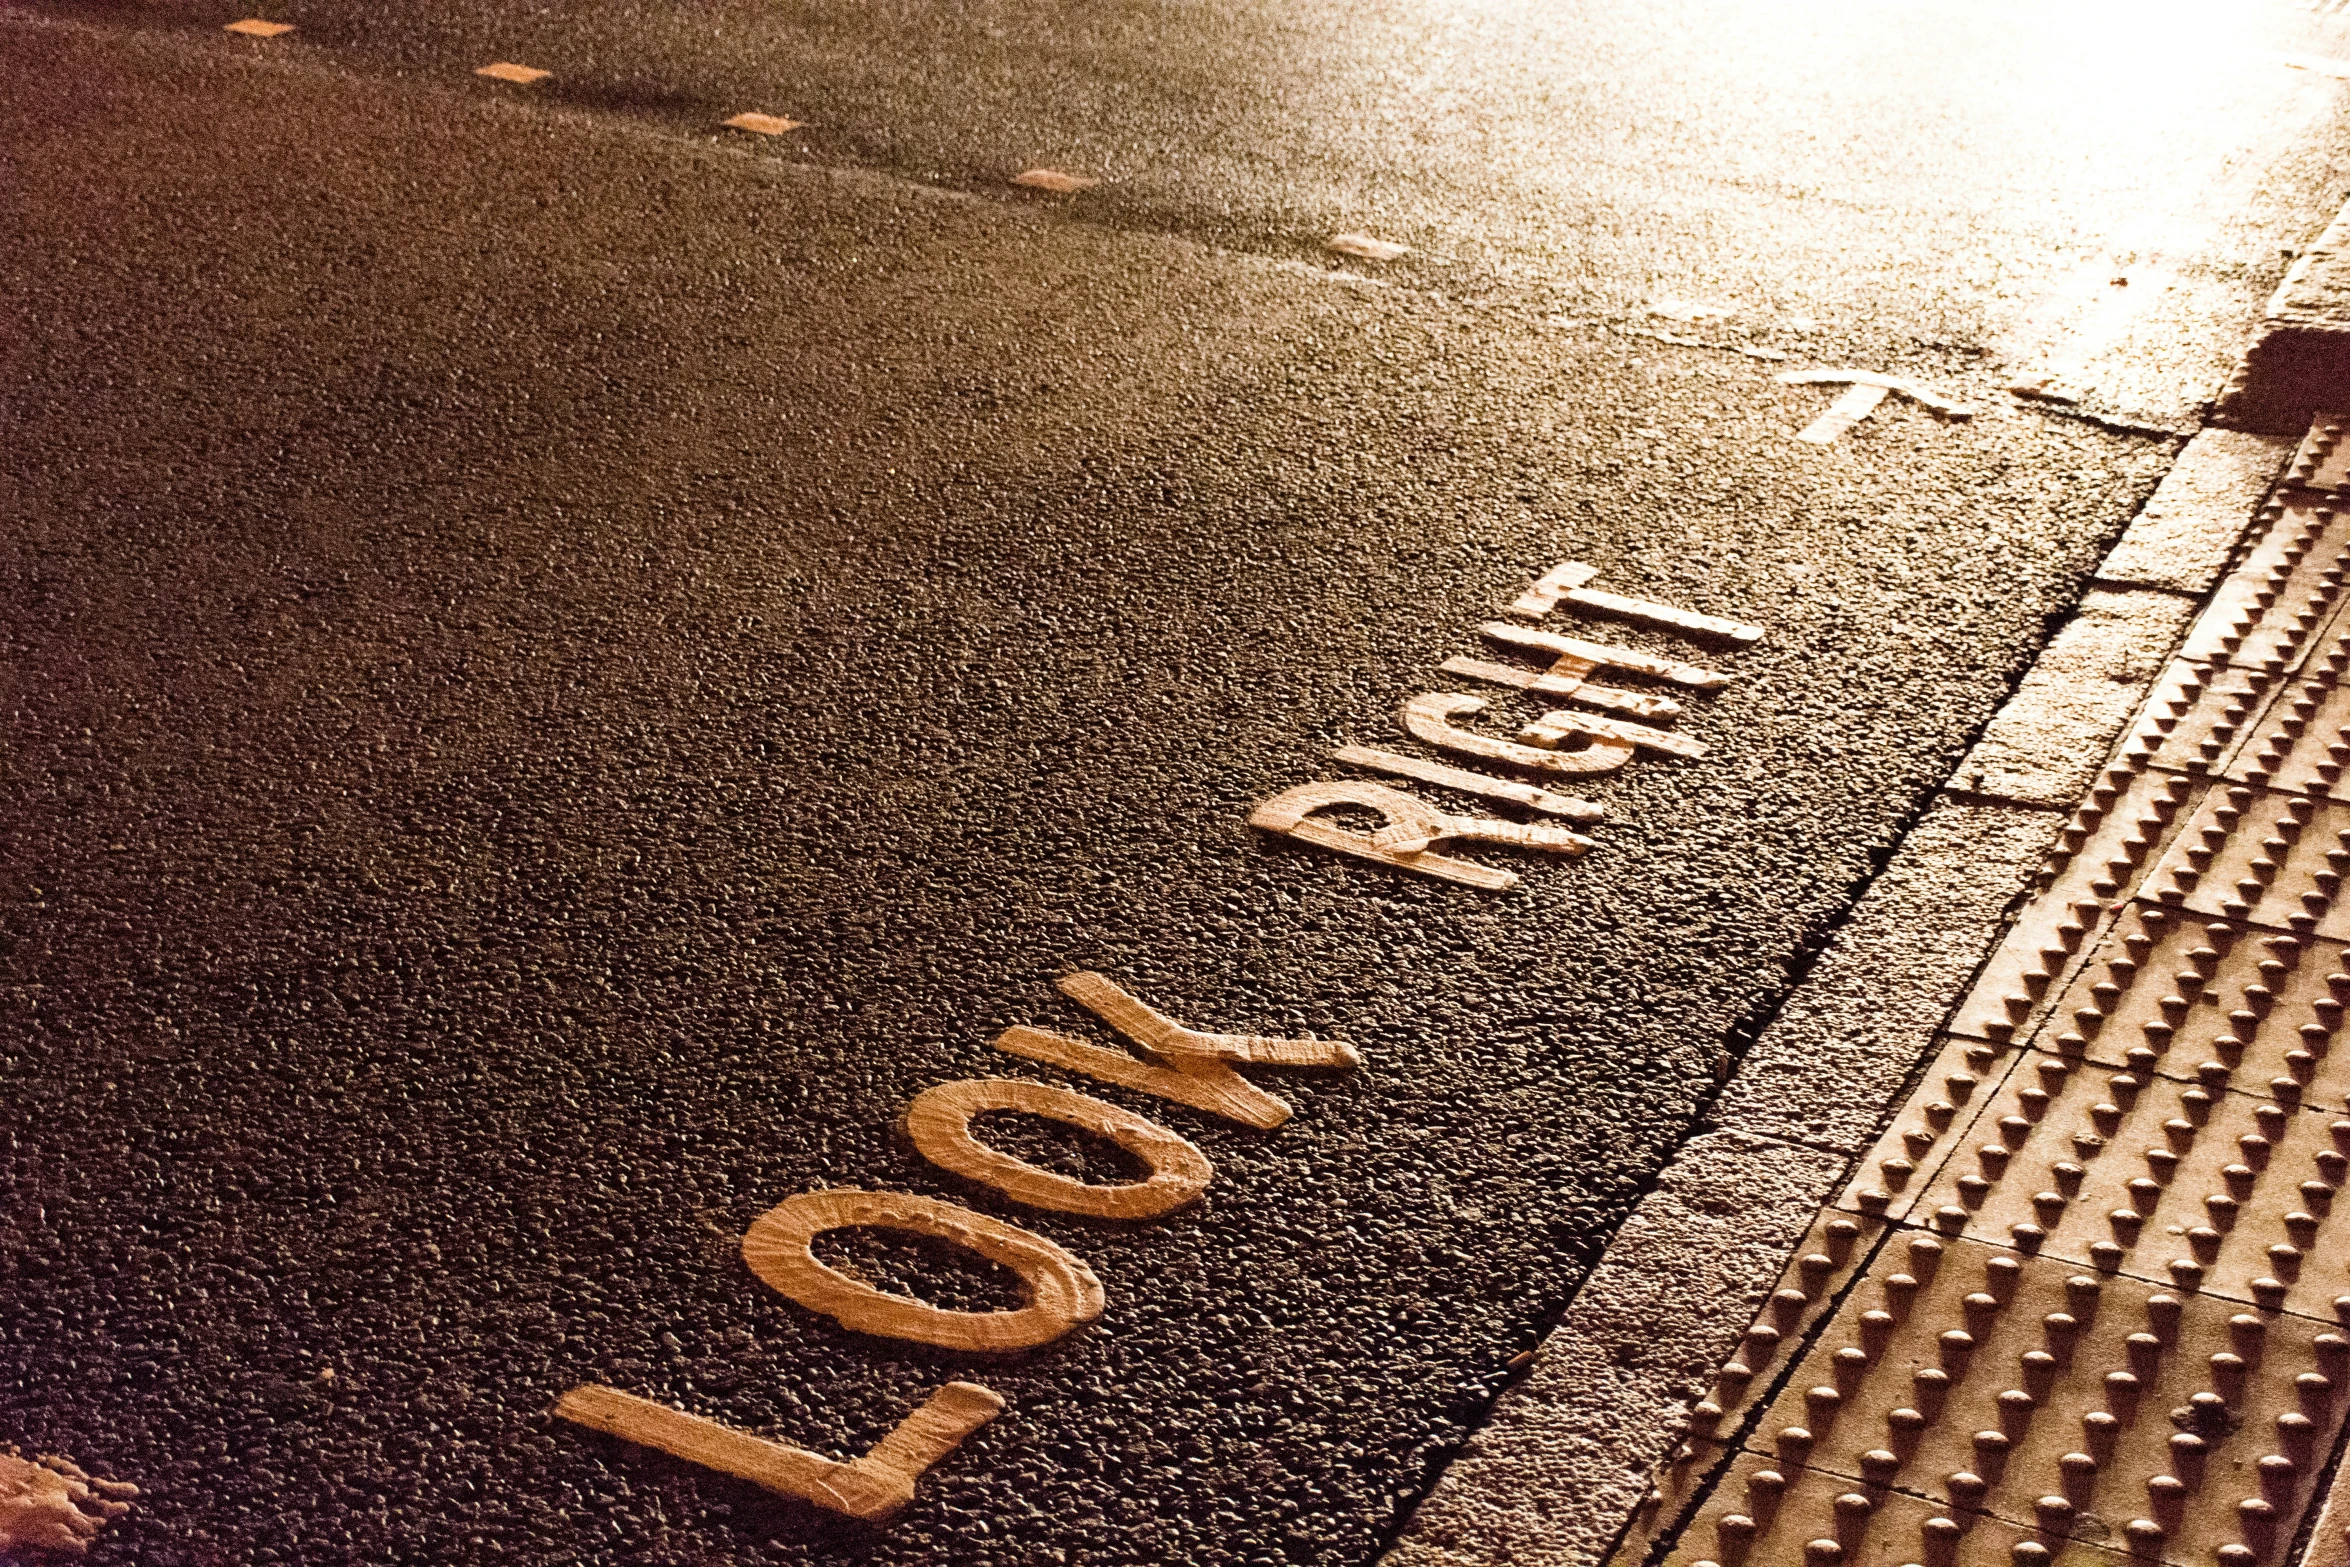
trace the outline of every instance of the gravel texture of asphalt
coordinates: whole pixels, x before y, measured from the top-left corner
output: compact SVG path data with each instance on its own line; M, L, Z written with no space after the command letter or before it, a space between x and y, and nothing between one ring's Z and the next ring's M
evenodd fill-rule
M12 13L0 21L0 549L9 740L0 782L0 1434L143 1487L93 1562L1366 1562L1539 1337L1801 967L2064 615L2174 447L1999 402L2000 355L1950 329L1939 283L1825 332L1982 405L1965 424L1896 400L1831 448L1790 441L1833 393L1775 383L1777 364L1556 322L1539 302L1459 298L1408 272L1388 281L677 134L642 117L225 40ZM1405 745L1394 716L1537 572L1571 555L1602 567L1600 585L1768 626L1741 651L1591 621L1566 628L1719 665L1736 680L1681 719L1708 758L1641 761L1580 788L1609 812L1580 862L1468 850L1525 878L1498 896L1409 878L1250 832L1251 804L1337 768L1334 744ZM825 1185L930 1192L1014 1220L1071 1248L1102 1276L1107 1315L1044 1351L982 1363L846 1333L750 1277L739 1237L774 1202ZM1197 1207L1130 1226L1032 1213L927 1168L894 1128L930 1084L997 1074L1064 1081L1157 1118L1206 1150L1217 1178ZM598 1381L836 1457L861 1451L951 1376L995 1387L1010 1408L931 1472L901 1520L867 1531L550 1419L565 1388ZM1095 968L1186 1024L1348 1040L1361 1071L1258 1076L1298 1112L1271 1134L1013 1061L987 1042L1017 1022L1107 1040L1052 984ZM859 1232L841 1261L949 1305L1008 1304L1007 1277ZM2275 146L2250 234L2308 229L2326 148ZM988 1136L1041 1162L1115 1179L1106 1148L1004 1120ZM2278 263L2231 238L2199 264L2250 312Z

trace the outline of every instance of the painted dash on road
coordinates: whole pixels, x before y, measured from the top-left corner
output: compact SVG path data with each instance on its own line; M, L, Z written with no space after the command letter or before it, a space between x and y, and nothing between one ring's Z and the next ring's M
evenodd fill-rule
M531 85L548 78L552 73L548 71L503 61L499 61L477 68L473 74L519 85Z
M1384 261L1397 259L1411 252L1409 246L1357 233L1340 233L1325 240L1326 248L1335 252L1367 259Z
M247 18L225 24L224 31L257 38L272 38L294 30L293 24L274 22L256 18Z
M804 122L758 112L745 111L722 121L724 126L769 136L779 135L804 126Z
M1062 194L1074 194L1099 184L1098 179L1044 167L1031 167L1012 177L1012 184Z

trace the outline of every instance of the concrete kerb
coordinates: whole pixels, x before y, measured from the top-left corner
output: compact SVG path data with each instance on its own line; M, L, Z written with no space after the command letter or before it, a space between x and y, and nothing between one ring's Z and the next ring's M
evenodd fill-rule
M2199 433L2100 568L2095 585L1854 909L1810 974L1751 1049L1720 1100L1717 1127L1687 1143L1596 1266L1524 1383L1512 1389L1413 1516L1386 1560L1394 1567L1578 1567L1645 1554L1661 1493L1651 1485L1689 1430L1689 1416L1816 1217L1941 1044L1943 1029L2012 933L2075 802L2119 746L2197 610L2240 551L2293 443L2240 431Z
M2199 596L2216 588L2246 527L2294 449L2295 439L2208 428L2194 436L2095 575L2098 587L2148 588Z
M2332 406L2350 380L2350 207L2345 208L2312 247L2299 256L2270 300L2258 333L2217 405L2215 420L2233 428L2279 436L2298 436L2319 410Z
M1771 1283L1845 1168L1843 1156L1734 1130L1693 1138L1633 1212L1543 1348L1532 1375L1499 1405L1490 1424L1467 1445L1386 1560L1400 1567L1593 1562L1604 1559L1649 1487L1651 1474L1677 1439L1687 1410L1770 1291Z

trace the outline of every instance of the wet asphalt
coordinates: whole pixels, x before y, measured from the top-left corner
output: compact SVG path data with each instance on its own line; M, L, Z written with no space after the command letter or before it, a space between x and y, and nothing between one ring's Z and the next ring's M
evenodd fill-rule
M1463 1440L1801 968L2047 637L2175 448L2004 399L2018 367L2068 353L2098 406L2184 427L2282 266L2342 198L2341 85L2257 52L2349 47L2306 13L2260 13L2224 51L2186 25L2088 63L2017 15L1925 6L1513 9L694 10L320 7L266 47L182 5L0 15L0 552L8 745L0 776L0 1432L144 1488L93 1562L1368 1562ZM1525 882L1484 895L1262 839L1243 818L1349 741L1408 749L1393 715L1538 571L1571 555L1602 566L1602 585L1767 625L1745 651L1570 621L1736 675L1682 719L1705 761L1644 760L1580 789L1610 813L1582 862L1472 850ZM1218 1175L1195 1209L1132 1226L1031 1213L927 1168L893 1128L917 1091L960 1076L1060 1077L987 1048L1015 1022L1108 1040L1051 982L1088 967L1193 1025L1347 1039L1368 1059L1351 1075L1259 1074L1298 1114L1269 1135L1093 1084L1199 1143ZM823 1185L925 1191L1025 1224L1085 1257L1109 1294L1100 1322L1038 1353L985 1362L852 1335L763 1288L736 1249L759 1212ZM1011 1407L933 1471L900 1521L865 1530L549 1419L566 1387L599 1381L838 1457L861 1451L951 1376L995 1387ZM1896 402L1828 449L1789 440L1830 395L1771 380L1786 365L1858 363L1920 376L1982 406L1961 425ZM861 1236L836 1258L945 1303L1009 1305L1004 1277ZM712 133L709 111L804 109L823 134L784 146ZM1116 1179L1119 1161L1027 1122L989 1132L1040 1161ZM1316 241L1341 224L1414 242L1416 256L1336 270ZM1111 176L1073 200L1004 188L1032 160ZM467 74L494 57L559 71L535 97ZM1657 328L1791 354L1772 362L1633 335ZM1723 303L1726 322L1646 317L1663 293ZM2161 285L2114 306L2112 259Z

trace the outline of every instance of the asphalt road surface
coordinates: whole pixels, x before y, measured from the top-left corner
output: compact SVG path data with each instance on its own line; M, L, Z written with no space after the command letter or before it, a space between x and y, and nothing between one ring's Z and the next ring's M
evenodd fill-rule
M8 739L0 774L0 1435L139 1483L141 1504L91 1548L93 1562L1351 1562L1375 1558L1704 1106L1715 1084L2059 620L2176 445L2005 398L2016 376L2046 370L2103 413L2180 427L2214 388L2270 286L2343 198L2342 80L2276 55L2350 56L2342 22L2293 8L1895 5L867 6L279 6L283 38L223 35L237 11L170 4L0 12L0 574ZM1736 677L1678 724L1710 748L1573 786L1608 809L1584 860L1471 849L1525 879L1499 895L1409 877L1250 831L1251 805L1339 767L1336 743L1407 748L1395 715L1537 573L1572 555L1613 588L1767 626L1746 650L1559 616L1565 628L1712 663ZM847 1332L759 1284L738 1248L759 1213L827 1185L942 1195L1060 1241L1101 1276L1103 1318L1036 1353L982 1361ZM918 1091L996 1074L1079 1085L1189 1136L1217 1169L1202 1203L1140 1224L1041 1215L934 1171L894 1129ZM825 1454L860 1453L950 1377L984 1380L1009 1408L931 1471L898 1521L869 1530L550 1418L566 1388L598 1381ZM1093 968L1190 1025L1348 1040L1359 1072L1255 1074L1298 1112L1269 1134L1010 1059L987 1042L1014 1023L1109 1040L1052 982ZM1899 372L1980 406L1963 424L1896 400L1828 447L1790 439L1835 393L1772 379L1814 364ZM830 1256L949 1305L1010 1305L1007 1275L856 1231ZM1117 1161L1029 1122L987 1128L1037 1161L1116 1180ZM1106 179L1072 198L1008 186L1032 162ZM1412 244L1388 264L1323 253L1338 228ZM773 141L714 128L741 109L810 120ZM502 58L556 73L528 89L469 74ZM1726 317L1651 317L1671 297Z

